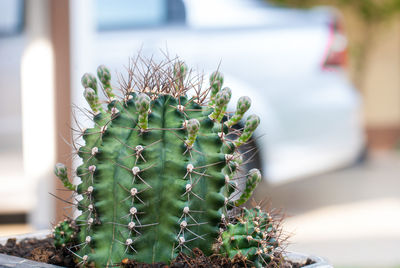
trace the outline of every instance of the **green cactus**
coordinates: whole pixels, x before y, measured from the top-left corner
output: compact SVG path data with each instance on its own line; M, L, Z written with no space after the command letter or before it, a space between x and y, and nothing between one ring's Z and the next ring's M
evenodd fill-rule
M222 232L218 240L219 252L231 258L233 258L238 255L246 258L255 268L268 266L274 258L274 254L279 245L276 224L273 219L268 213L261 210L259 206L253 209L249 209L243 208L243 213L237 218L237 222L228 224L226 230Z
M99 66L97 73L109 99L107 109L103 109L98 97L96 78L86 73L82 79L84 95L94 113L93 120L94 126L81 133L85 145L79 148L78 154L84 163L75 170L82 182L76 186L71 184L66 175L66 167L58 164L57 174L68 189L74 189L80 198L77 208L83 212L75 221L79 229L76 245L71 248L81 264L93 263L99 267L118 265L125 258L147 263L169 262L181 251L188 253L194 248L199 248L206 254L212 253L212 247L218 235L221 222L228 218L228 212L234 204L230 196L237 187L233 182L242 160L238 147L248 141L259 122L258 116L250 116L243 132L236 140L228 140L231 129L232 124L224 125L222 121L232 92L228 87L219 91L223 79L220 73L211 80L215 93L214 104L205 99L204 90L189 98L186 93L193 87L185 63L166 64L146 63L147 72L146 77L132 69L130 78L122 89L125 94L119 98L112 92L109 71L105 66ZM253 188L249 187L240 200L247 200ZM55 235L55 245L66 244ZM244 110L240 108L239 114L243 115Z
M180 61L179 61L174 64L174 68L173 70L175 89L178 91L184 88L184 79L186 78L187 74L187 67L185 63Z
M250 115L247 119L245 123L244 129L241 135L234 143L236 147L238 147L242 145L248 141L252 135L255 130L258 126L260 122L260 118L256 115Z
M224 81L224 77L223 76L219 71L214 71L210 76L210 84L211 88L210 101L210 105L213 105L215 100L216 95L220 90L222 86Z
M54 168L54 172L56 176L60 179L64 186L66 188L70 190L75 190L75 186L71 183L70 182L68 178L67 169L65 165L61 163L57 163Z
M97 81L96 77L93 74L87 73L83 75L81 79L81 84L82 84L84 88L92 88L95 92L97 95Z
M70 220L67 219L59 223L54 227L53 232L54 243L56 247L64 247L74 242L77 234L77 229L75 224Z
M251 104L251 100L250 98L246 96L241 96L243 97L239 98L237 105L237 108L235 114L227 121L225 123L228 127L232 127L233 125L238 124L241 119L242 119L245 112L250 108Z
M98 112L103 112L103 110L99 101L99 99L95 90L91 88L85 88L84 92L84 96L93 112L96 114L100 113Z
M208 116L213 120L215 120L219 122L222 120L227 108L227 106L231 98L231 89L227 87L225 87L215 95L214 104L215 107L214 111Z
M101 81L103 88L108 98L112 99L116 97L112 91L111 82L111 75L109 70L104 65L100 65L97 69L97 73L100 81Z
M247 177L245 188L242 193L238 200L235 201L235 205L238 206L239 206L245 203L251 196L254 190L258 184L261 180L261 174L259 170L257 169L251 169Z

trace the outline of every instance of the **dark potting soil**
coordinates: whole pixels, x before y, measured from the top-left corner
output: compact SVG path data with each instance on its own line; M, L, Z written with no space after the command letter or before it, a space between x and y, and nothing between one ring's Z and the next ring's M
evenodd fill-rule
M54 247L52 238L40 239L25 239L17 243L15 239L8 239L5 245L0 245L0 253L24 258L39 262L42 262L67 267L76 267L73 255L68 249L57 249ZM236 258L232 260L219 255L206 256L198 249L193 249L193 256L188 256L184 254L179 254L177 258L168 266L164 263L146 264L138 263L132 260L122 260L121 266L125 267L156 268L186 268L201 267L205 268L212 267L222 267L226 268L231 267L252 267L242 259L244 258ZM313 263L313 261L309 259L304 263L293 263L282 260L281 256L276 256L276 262L272 263L267 267L299 268Z

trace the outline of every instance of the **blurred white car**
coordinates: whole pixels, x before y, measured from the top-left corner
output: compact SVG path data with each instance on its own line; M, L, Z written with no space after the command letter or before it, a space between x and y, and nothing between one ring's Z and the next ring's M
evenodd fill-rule
M351 164L357 160L364 151L365 139L363 132L361 112L361 98L343 71L346 59L347 42L341 28L340 15L334 9L320 8L306 11L273 7L262 1L252 0L144 0L96 0L95 4L96 32L93 42L93 69L98 64L106 64L116 71L123 73L129 56L134 56L139 50L145 57L162 58L161 49L167 50L170 56L179 55L187 64L209 73L218 68L225 74L225 84L233 89L233 100L230 108L234 111L236 100L243 95L249 95L253 102L250 112L261 116L261 123L255 135L255 142L258 148L257 158L268 182L277 183L308 176Z

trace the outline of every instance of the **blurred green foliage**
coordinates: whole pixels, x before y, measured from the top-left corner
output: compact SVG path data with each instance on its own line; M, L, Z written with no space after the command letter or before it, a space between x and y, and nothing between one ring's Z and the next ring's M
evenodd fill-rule
M348 6L355 9L361 16L365 20L369 22L380 21L389 18L393 15L400 11L400 0L269 0L266 2L273 3L283 6L287 6L299 8L309 8L318 5L331 5L340 7L341 6Z

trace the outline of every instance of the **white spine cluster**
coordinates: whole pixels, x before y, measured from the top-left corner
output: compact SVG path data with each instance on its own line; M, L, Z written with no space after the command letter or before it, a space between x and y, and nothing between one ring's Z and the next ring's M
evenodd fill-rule
M136 166L135 165L132 169L132 173L135 177L140 171L140 168Z

